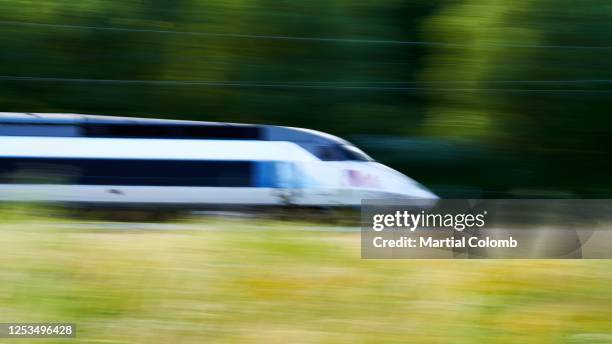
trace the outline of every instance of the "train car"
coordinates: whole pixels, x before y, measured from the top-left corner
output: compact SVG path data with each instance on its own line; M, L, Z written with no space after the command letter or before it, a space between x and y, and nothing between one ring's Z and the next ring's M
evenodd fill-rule
M276 126L132 118L70 114L0 113L0 201L38 201L103 204L247 205L252 206L357 206L364 198L413 198L436 199L436 195L410 178L375 161L352 144L340 138L313 130Z

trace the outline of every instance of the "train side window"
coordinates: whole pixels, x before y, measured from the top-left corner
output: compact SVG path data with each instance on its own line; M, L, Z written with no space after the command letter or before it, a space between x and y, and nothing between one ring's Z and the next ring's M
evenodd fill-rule
M72 125L34 124L36 125L28 124L0 124L0 136L36 136L59 137L71 137L80 136L80 129L76 126Z
M101 159L83 158L36 158L0 157L0 183L17 184L44 183L59 184L91 185L172 186L199 187L249 187L253 185L253 177L254 163L250 161L198 160Z
M179 139L222 139L245 140L261 140L261 129L255 126L203 125L153 125L131 124L87 124L85 127L85 136L89 137L120 138L156 138Z

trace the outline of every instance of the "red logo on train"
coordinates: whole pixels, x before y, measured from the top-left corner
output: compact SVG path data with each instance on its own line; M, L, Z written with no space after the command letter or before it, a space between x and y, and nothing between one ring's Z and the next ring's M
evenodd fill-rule
M357 170L346 170L346 175L349 186L360 187L372 187L372 188L380 186L380 182L377 176L367 173L362 172Z

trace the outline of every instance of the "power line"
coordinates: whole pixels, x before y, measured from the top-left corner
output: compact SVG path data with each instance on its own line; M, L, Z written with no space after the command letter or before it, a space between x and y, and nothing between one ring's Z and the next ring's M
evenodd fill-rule
M27 82L31 81L38 82L105 84L146 85L189 86L199 86L225 88L257 88L280 89L319 89L342 90L396 91L437 92L449 93L456 92L496 92L519 93L562 93L607 94L612 93L612 89L538 89L504 88L452 88L418 87L376 86L329 84L284 83L238 82L226 82L194 80L139 80L115 79L60 78L52 77L16 76L0 76L0 81L6 81Z
M37 81L83 82L104 83L134 83L157 84L191 84L232 85L253 84L251 85L306 86L311 87L326 86L357 87L370 84L375 85L421 85L425 84L432 85L438 84L441 85L448 84L459 83L496 84L572 84L595 83L612 83L612 79L593 79L539 80L453 80L409 81L313 81L306 80L302 81L258 81L250 80L228 81L200 80L163 80L107 79L77 78L41 77L25 76L18 76L0 75L0 80L26 81L30 80Z
M438 42L403 41L393 40L363 39L339 38L309 37L297 36L273 35L242 34L234 33L223 33L195 31L181 31L153 29L114 27L87 26L83 25L50 24L46 23L23 22L17 21L0 21L0 25L18 25L42 27L66 29L80 29L102 31L133 32L165 34L199 36L224 37L255 39L282 40L312 41L319 42L361 43L374 44L392 44L435 45L445 45L448 43Z
M412 41L398 40L368 39L325 37L313 37L278 35L266 35L250 34L186 31L117 27L107 27L80 25L56 24L16 21L0 20L0 25L27 26L79 30L149 33L197 36L222 37L248 39L282 40L295 41L305 41L329 43L374 44L385 45L403 45L434 46L454 48L492 48L499 47L522 48L547 49L583 49L612 50L612 46L567 45L550 45L528 44L500 43L453 43L437 41Z
M401 85L408 84L406 85L415 84L421 85L425 84L432 85L438 84L440 85L449 84L586 84L593 83L591 84L612 83L612 79L571 79L567 80L435 80L413 81L311 81L297 82L300 83L319 83L323 84L327 83L336 84L378 84Z

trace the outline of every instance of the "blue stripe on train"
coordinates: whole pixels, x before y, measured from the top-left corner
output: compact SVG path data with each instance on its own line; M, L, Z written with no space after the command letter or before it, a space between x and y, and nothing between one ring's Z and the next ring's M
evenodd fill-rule
M299 188L304 187L305 182L304 177L300 172L298 166L293 162L269 161L260 161L254 162L253 185L255 187L280 188Z
M263 162L255 162L254 166L253 181L253 187L277 188L281 187L280 186L279 179L277 171L278 169L277 164L281 164L278 162L267 161Z

